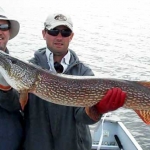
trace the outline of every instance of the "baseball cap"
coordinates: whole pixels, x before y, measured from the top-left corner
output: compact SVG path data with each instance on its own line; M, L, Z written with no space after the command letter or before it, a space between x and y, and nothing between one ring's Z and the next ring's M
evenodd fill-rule
M47 16L45 23L44 21L44 25L46 29L50 30L58 26L62 25L67 26L72 32L73 30L73 23L70 17L70 16L64 14L58 13L54 13L56 14L49 14L48 17Z

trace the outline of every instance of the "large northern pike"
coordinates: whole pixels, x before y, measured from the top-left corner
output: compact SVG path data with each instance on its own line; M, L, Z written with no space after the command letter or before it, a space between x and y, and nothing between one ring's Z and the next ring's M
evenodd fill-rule
M0 71L3 76L10 85L15 89L20 92L27 92L32 93L50 102L62 105L84 107L91 106L95 104L105 95L107 90L114 87L118 87L127 93L126 103L125 101L124 107L134 110L141 118L146 124L150 124L150 82L129 81L125 80L111 79L92 77L83 77L59 74L56 74L29 63L24 62L5 53L0 50Z

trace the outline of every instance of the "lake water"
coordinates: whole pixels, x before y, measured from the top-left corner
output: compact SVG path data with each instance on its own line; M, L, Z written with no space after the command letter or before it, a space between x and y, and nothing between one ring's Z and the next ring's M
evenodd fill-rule
M1 2L1 6L9 13L20 21L21 25L20 31L17 37L10 41L8 47L13 55L22 59L27 60L33 56L34 51L45 46L45 41L43 40L41 32L43 28L43 23L47 15L54 12L64 12L70 14L74 23L74 29L75 35L73 40L70 45L70 48L74 50L82 60L92 68L97 76L118 78L132 80L146 80L150 81L150 0L73 0L62 0L64 1L56 0L55 1L49 0L6 0ZM136 114L131 110L122 108L114 112L116 114L120 117L126 126L128 128L144 150L150 150L150 127L142 122Z

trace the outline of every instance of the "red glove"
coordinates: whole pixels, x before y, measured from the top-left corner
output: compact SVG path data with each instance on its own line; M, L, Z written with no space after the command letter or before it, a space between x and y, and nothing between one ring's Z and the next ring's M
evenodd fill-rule
M102 114L106 113L110 111L113 111L123 106L125 101L126 95L126 93L119 88L113 88L109 90L108 90L106 94L103 98L103 99L98 102L95 106L97 110L100 114Z
M125 101L126 95L125 91L124 93L120 88L113 88L109 90L108 90L106 94L103 98L102 100L101 100L95 105L91 107L86 107L85 110L88 116L92 119L96 121L98 121L104 113L106 113L110 111L113 111L123 106Z

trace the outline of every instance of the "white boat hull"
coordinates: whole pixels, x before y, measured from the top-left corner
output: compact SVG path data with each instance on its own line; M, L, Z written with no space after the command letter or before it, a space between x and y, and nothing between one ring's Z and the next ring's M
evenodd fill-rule
M131 134L129 131L120 120L117 116L109 115L111 116L106 117L103 123L103 120L102 120L99 122L93 125L90 125L90 127L92 138L92 150L97 150L99 143L101 137L102 139L100 150L142 150L142 149L135 139ZM120 140L121 144L123 148L122 149L120 148L119 147L115 138L114 135L117 135ZM103 135L103 136L100 135L104 134Z

